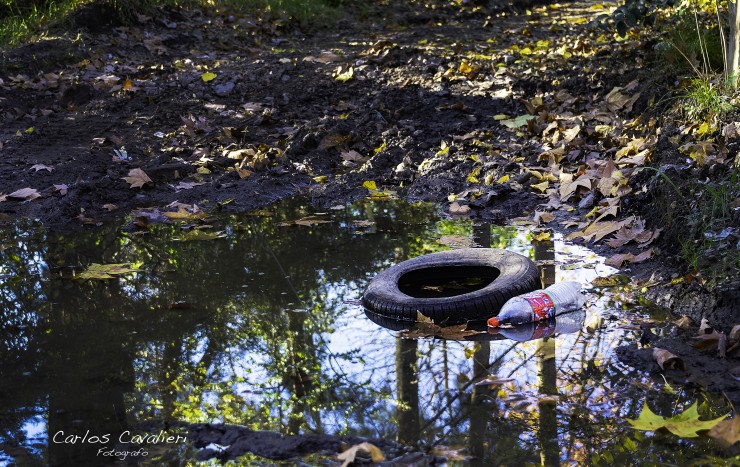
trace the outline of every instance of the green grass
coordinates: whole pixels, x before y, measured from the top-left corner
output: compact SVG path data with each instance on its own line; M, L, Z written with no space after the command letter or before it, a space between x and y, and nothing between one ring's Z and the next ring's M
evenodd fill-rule
M62 0L45 3L41 1L36 2L32 1L0 0L0 44L17 45L40 33L50 24L64 17L82 4L85 0Z
M683 107L686 114L689 119L706 121L715 118L720 118L726 113L734 109L731 99L735 94L735 90L723 82L721 77L700 76L690 80L686 93L683 99L684 103Z

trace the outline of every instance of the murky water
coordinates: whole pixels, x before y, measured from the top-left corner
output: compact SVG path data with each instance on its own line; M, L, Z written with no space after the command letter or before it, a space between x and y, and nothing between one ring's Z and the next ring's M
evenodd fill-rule
M426 253L469 242L516 251L538 260L544 281L574 280L587 285L594 278L615 272L589 250L560 241L531 241L530 227L500 227L438 218L434 206L364 201L291 226L290 221L318 214L296 200L254 215L213 219L213 231L221 231L225 237L206 241L182 241L186 231L179 225L153 224L147 234L110 225L60 237L27 223L6 229L0 247L0 463L24 465L103 465L113 459L102 455L124 434L130 452L146 446L147 456L129 454L128 462L185 464L194 452L186 443L156 440L139 446L130 435L144 421L222 422L284 433L328 433L390 439L422 446L461 465L632 465L679 464L716 455L716 446L706 438L681 439L670 434L633 431L625 419L637 417L646 399L655 412L669 417L698 401L708 416L730 412L722 398L668 385L659 375L646 375L617 362L613 350L640 337L634 321L667 319L636 304L636 298L620 289L590 290L586 313L572 320L498 335L480 334L461 341L433 338L409 339L370 320L357 302L372 275L397 262ZM91 263L141 263L141 272L106 281L76 281L70 276Z

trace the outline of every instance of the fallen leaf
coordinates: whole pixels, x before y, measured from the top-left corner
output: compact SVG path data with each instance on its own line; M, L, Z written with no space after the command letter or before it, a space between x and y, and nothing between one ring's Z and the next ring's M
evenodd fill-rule
M466 214L471 210L470 206L466 205L461 205L456 201L452 203L451 202L449 209L449 213L452 215L462 215Z
M607 277L597 277L590 282L595 287L614 287L624 285L630 283L630 277L620 274L614 274Z
M196 186L203 185L206 183L204 182L186 182L182 181L176 186L174 186L175 191L188 190L193 188Z
M682 438L699 437L698 432L711 429L721 421L726 418L729 414L712 420L703 421L699 420L698 409L698 404L696 402L683 412L673 417L668 418L659 416L655 414L650 410L645 402L641 413L637 420L627 419L634 429L645 431L654 431L663 428Z
M74 277L75 279L98 280L104 280L116 278L115 276L139 271L141 265L139 264L126 263L108 264L91 263L85 270Z
M355 461L358 452L364 452L370 454L371 458L373 462L381 462L385 460L385 458L381 450L373 444L366 442L364 442L353 446L341 453L337 455L337 459L343 461L341 467L346 467Z
M147 183L151 183L152 181L146 173L140 168L136 168L130 170L127 177L122 177L126 182L130 184L130 188L141 188Z
M667 350L658 348L654 348L652 353L653 358L663 370L686 370L683 360Z
M319 216L309 216L296 220L282 222L277 224L278 226L283 227L295 225L312 227L311 226L319 224L329 223L333 221L331 221Z
M733 415L733 418L723 420L718 423L709 431L708 436L714 439L724 448L728 448L732 446L740 440L740 415L736 411Z
M679 328L684 330L689 329L692 325L693 322L691 318L685 315L684 315L679 318L679 319L675 321L675 325Z
M469 248L477 246L476 242L471 238L461 235L445 235L436 240L440 243L448 246L452 248Z
M114 211L118 209L118 208L115 204L109 203L102 205L103 209L104 208L110 212L110 211Z
M637 255L633 255L632 253L618 254L612 256L605 261L606 265L612 266L618 269L622 267L626 263L637 263L642 262L650 258L652 254L652 248Z
M548 223L554 220L555 216L551 213L543 211L537 211L534 216L533 221L535 224L539 225L543 223L547 224Z
M500 120L500 123L508 128L515 129L522 128L520 127L526 126L528 121L537 118L533 115L525 114L512 119Z
M180 206L176 212L162 212L161 214L171 220L191 220L202 219L208 216L205 212L198 210L192 212L185 209L184 207Z
M561 171L560 176L560 185L559 189L560 197L560 201L567 201L576 191L579 186L591 190L591 179L581 176L576 179L572 175Z
M582 231L570 233L566 238L570 240L581 237L587 242L592 240L597 241L619 230L624 225L628 222L624 221L607 221L605 222L592 222L587 228Z
M201 75L201 79L205 82L209 82L213 80L217 77L217 75L211 72L206 72Z
M54 187L54 191L59 193L59 194L63 196L67 194L68 190L68 186L65 184L54 184L53 187Z
M721 340L725 335L716 331L708 334L702 334L694 338L697 340L694 344L694 347L700 349L717 349Z
M375 181L369 180L363 182L362 186L368 189L368 190L375 191L377 190L377 186Z
M40 197L41 196L36 189L28 188L25 188L18 190L7 195L7 198L24 200L29 201Z
M227 236L221 231L213 232L209 232L199 229L188 231L177 240L184 241L205 241L223 238Z
M36 164L30 167L37 172L40 170L45 170L49 172L51 172L55 169L53 167L42 164Z

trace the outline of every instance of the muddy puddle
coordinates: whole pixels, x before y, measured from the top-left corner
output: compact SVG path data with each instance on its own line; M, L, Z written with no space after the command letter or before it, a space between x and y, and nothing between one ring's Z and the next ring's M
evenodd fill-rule
M6 228L0 250L0 464L35 465L104 465L112 462L180 465L221 453L229 448L217 442L193 441L186 424L224 423L288 434L322 434L398 442L408 447L405 455L424 452L426 460L446 458L449 465L630 465L681 464L702 459L710 465L718 447L708 438L680 438L669 433L634 431L627 420L639 417L645 403L661 416L674 416L697 402L703 419L731 412L723 397L667 383L659 374L646 374L618 362L614 349L640 339L639 323L667 320L667 315L641 302L635 293L618 287L593 288L592 280L616 273L590 250L555 239L534 240L531 226L501 226L440 218L435 205L370 200L317 213L299 200L241 216L219 216L203 221L213 226L194 235L180 223L149 224L148 232L124 225L102 226L64 236L48 232L29 222ZM585 313L509 332L465 336L462 340L429 337L407 338L389 323L375 324L357 302L375 273L401 261L421 254L474 244L514 250L538 261L544 282L576 280L589 287ZM139 271L107 280L72 279L91 264L128 264ZM308 465L340 465L333 455L317 448L318 454L303 453ZM267 460L246 452L241 463L296 465L294 460ZM403 451L386 452L389 461ZM279 441L272 451L281 459Z

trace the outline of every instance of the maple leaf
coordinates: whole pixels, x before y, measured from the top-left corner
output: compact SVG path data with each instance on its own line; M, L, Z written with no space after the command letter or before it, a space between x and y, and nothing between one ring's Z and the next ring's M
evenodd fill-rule
M645 431L654 431L663 428L680 437L684 438L699 437L698 432L711 429L720 422L726 418L729 414L723 416L712 420L703 421L699 420L698 409L698 403L696 402L683 412L674 416L669 418L658 416L651 411L645 402L640 416L636 419L627 419L634 429Z
M381 462L385 460L385 458L381 450L374 445L368 442L364 442L353 446L341 453L337 455L337 459L343 461L341 467L346 467L355 461L358 452L364 452L370 454L371 458L373 462Z
M146 173L140 168L136 168L130 170L127 177L122 177L126 182L130 184L130 188L141 188L147 183L151 183L152 181Z

